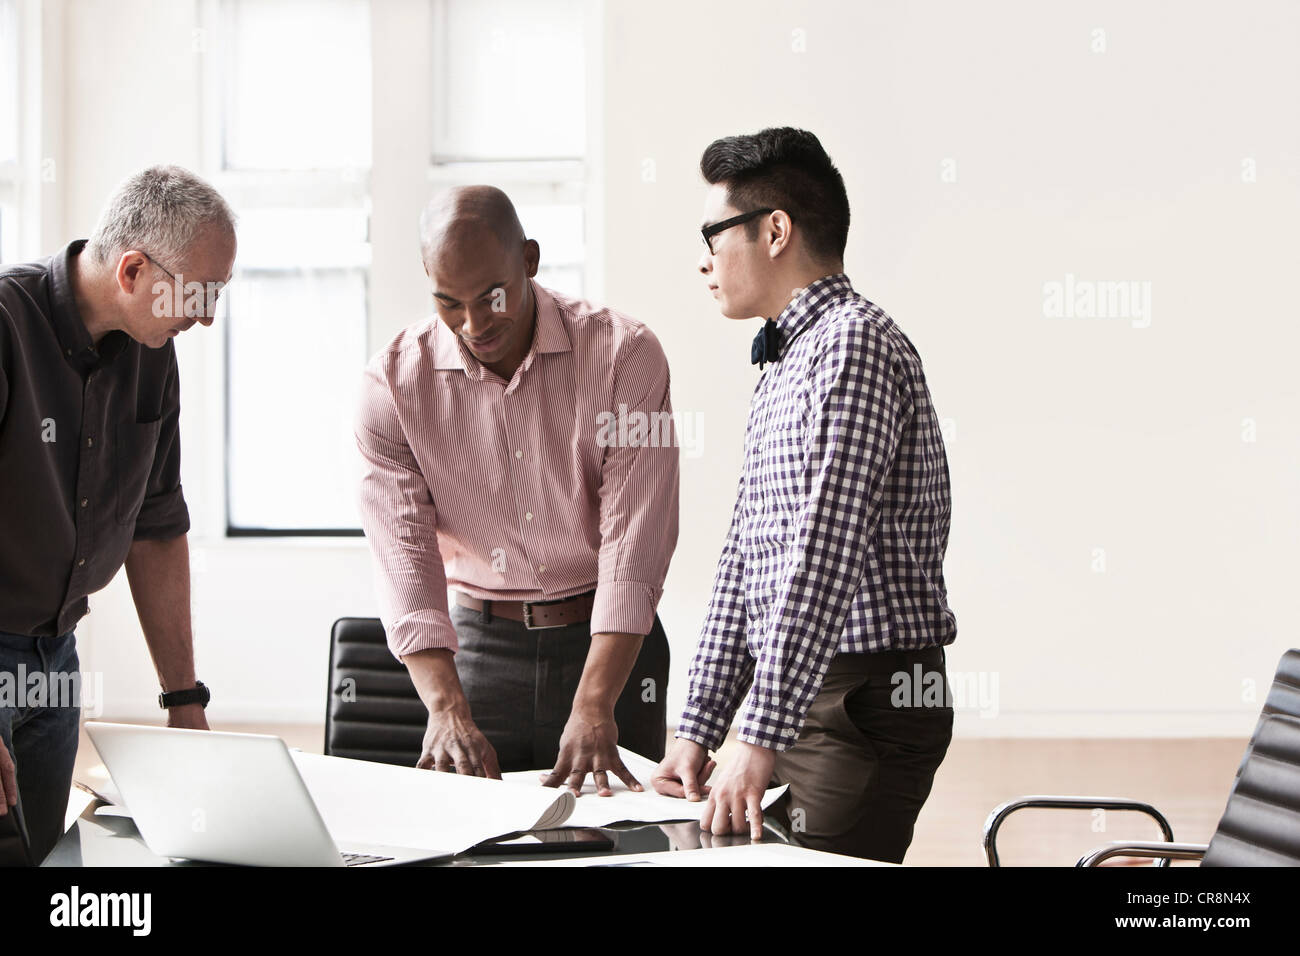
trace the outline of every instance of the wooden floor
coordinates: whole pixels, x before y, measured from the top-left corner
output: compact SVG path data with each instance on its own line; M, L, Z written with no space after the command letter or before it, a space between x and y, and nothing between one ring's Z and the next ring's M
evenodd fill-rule
M1152 804L1167 817L1178 842L1208 843L1222 814L1247 740L1213 739L1096 740L986 739L954 740L935 780L932 794L921 814L906 862L912 865L986 865L981 840L984 822L992 808L1013 797L1031 794L1065 794L1130 798ZM998 850L1003 865L1072 865L1086 852L1110 841L1131 839L1162 840L1158 826L1145 815L1112 812L1095 821L1092 811L1022 810L1010 817L999 831Z
M1030 794L1067 794L1132 798L1151 803L1167 816L1178 842L1208 842L1222 812L1246 743L1244 738L1136 740L954 739L918 823L906 864L928 866L985 866L981 840L983 822L994 807L1012 797ZM1013 815L1001 828L998 845L1003 865L1073 865L1085 852L1106 842L1123 839L1160 839L1159 830L1147 817L1129 813L1112 813L1098 821L1090 811L1026 810ZM321 725L222 725L223 730L277 734L294 747L320 753L324 739ZM92 781L103 769L83 730L77 761L77 779Z

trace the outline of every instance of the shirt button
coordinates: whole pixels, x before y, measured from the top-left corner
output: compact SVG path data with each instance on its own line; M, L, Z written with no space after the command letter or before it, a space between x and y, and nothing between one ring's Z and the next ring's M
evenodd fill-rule
M80 500L80 506L85 509L88 505L88 499L84 498Z
M93 437L88 437L87 440L87 447L93 447L93 443L94 443Z
M546 570L546 566L543 564L538 567L538 572L543 574Z
M77 567L82 567L86 564L86 559L82 558L77 561Z
M73 354L71 349L66 349L65 351L65 355L69 357Z
M527 512L529 513L526 513L526 520L530 521L533 519L533 515L531 512Z
M516 458L522 458L522 450L516 450L515 455Z

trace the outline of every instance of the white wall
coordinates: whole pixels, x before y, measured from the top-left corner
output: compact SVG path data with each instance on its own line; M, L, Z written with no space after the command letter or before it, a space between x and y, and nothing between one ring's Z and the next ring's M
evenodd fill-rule
M946 574L960 630L948 667L997 684L997 718L959 711L958 734L1103 735L1246 734L1258 709L1247 682L1265 686L1282 650L1297 643L1290 614L1300 516L1295 493L1298 458L1295 309L1288 287L1300 247L1294 228L1300 132L1290 119L1300 8L1287 3L1090 4L667 1L605 4L604 299L651 324L669 351L676 409L700 416L703 455L682 458L682 535L660 611L675 648L671 710L678 705L739 471L745 410L757 373L746 361L753 324L721 321L695 272L703 191L697 158L712 137L785 123L815 130L846 177L854 213L846 268L860 291L890 312L919 349L948 439L955 511ZM213 720L321 718L328 625L337 615L374 613L367 554L359 543L220 541L196 535L195 612L200 675L214 687ZM201 149L194 8L184 2L66 2L62 239L86 233L111 185L136 168L164 160L198 166ZM156 717L154 680L122 581L98 597L80 635L87 668L103 672L109 713ZM197 509L218 477L220 383L202 358L219 337L198 329L181 341L186 492ZM1151 321L1045 318L1044 282L1078 279L1150 282ZM395 288L389 311L423 291L385 256Z
M1291 4L787 3L614 3L608 43L608 298L656 325L672 358L675 406L705 415L708 453L683 463L683 525L691 534L673 562L668 616L677 634L697 626L734 493L746 403L756 376L744 356L755 325L720 321L694 270L703 188L696 170L700 152L713 137L787 123L816 130L847 179L854 215L846 266L858 289L893 315L922 354L937 409L949 421L954 517L946 574L960 630L949 668L998 677L1000 718L964 720L959 733L1165 734L1246 732L1260 704L1243 699L1244 682L1267 683L1283 649L1297 644L1291 598L1298 567L1296 325L1289 280L1300 246L1294 228L1300 136L1285 104L1296 85L1300 10ZM1152 323L1044 318L1044 282L1084 277L1151 282ZM1254 159L1258 182L1242 182L1244 159ZM941 179L945 159L955 160L956 183ZM1093 53L1094 27L1104 30L1105 52ZM1093 571L1094 548L1104 548L1105 572ZM1243 441L1243 419L1255 422L1256 441Z

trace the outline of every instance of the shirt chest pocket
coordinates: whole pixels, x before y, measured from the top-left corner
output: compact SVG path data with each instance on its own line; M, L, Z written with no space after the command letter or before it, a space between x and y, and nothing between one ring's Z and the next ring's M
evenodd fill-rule
M754 484L756 499L752 503L761 513L788 518L801 502L803 494L806 448L804 430L801 424L784 424L770 429L759 437L755 457Z
M134 523L144 500L155 454L160 426L160 421L145 423L125 423L117 425L113 464L117 483L117 519L120 524L129 525Z

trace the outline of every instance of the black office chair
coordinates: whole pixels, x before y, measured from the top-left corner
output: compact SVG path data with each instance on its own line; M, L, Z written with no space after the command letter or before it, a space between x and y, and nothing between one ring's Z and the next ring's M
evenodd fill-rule
M1132 857L1161 859L1200 859L1202 867L1300 866L1300 719L1279 714L1264 715L1242 764L1217 828L1208 845L1152 841L1116 841L1093 850L1078 862L1079 867L1093 867L1112 857Z
M428 714L411 681L406 667L390 651L381 622L373 618L341 618L333 624L331 637L324 754L414 767L421 755Z
M1193 844L1175 844L1172 830L1166 818L1153 806L1145 802L1121 798L1062 795L1031 795L1010 800L993 809L984 825L983 843L989 867L999 867L1000 861L996 846L997 833L1005 819L1016 811L1029 808L1041 809L1110 810L1139 812L1152 817L1161 829L1165 842L1158 844L1171 852L1167 855L1148 854L1158 858L1157 866L1167 867L1171 859L1198 859L1206 855L1206 846ZM1237 770L1238 784L1258 738L1268 719L1274 716L1300 718L1300 649L1290 649L1282 655L1276 673L1255 728ZM1172 853L1175 846L1188 848L1183 856ZM1141 855L1110 852L1102 860L1110 856ZM1091 858L1091 854L1078 862L1082 865Z

